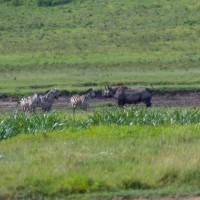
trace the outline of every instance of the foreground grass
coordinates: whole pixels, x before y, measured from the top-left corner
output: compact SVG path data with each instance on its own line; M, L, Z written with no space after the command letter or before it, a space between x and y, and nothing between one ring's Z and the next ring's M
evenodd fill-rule
M193 125L177 126L177 125L153 127L154 126L146 126L142 127L136 126L129 127L125 126L121 127L112 125L114 126L98 126L87 129L70 129L62 131L55 131L51 133L40 133L33 135L22 134L11 139L0 141L0 172L1 176L0 183L0 196L7 197L24 198L31 197L36 199L41 197L62 199L61 198L81 199L86 194L85 199L89 199L93 196L103 196L107 198L114 195L121 194L137 195L174 194L198 193L200 184L199 179L200 159L199 155L200 147L199 143L200 137L198 126Z

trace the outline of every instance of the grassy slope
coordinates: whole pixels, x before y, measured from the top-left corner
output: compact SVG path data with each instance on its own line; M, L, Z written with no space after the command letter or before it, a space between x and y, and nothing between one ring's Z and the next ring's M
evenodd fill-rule
M108 2L87 0L83 1L75 0L70 3L62 6L48 7L38 7L32 3L15 7L0 2L0 73L0 93L17 94L23 94L30 93L36 90L44 91L48 88L56 86L62 89L76 89L80 90L80 85L87 83L95 83L99 84L123 82L132 86L143 85L156 84L161 88L165 87L170 88L199 88L199 63L200 53L199 48L200 42L199 21L200 5L198 0L189 0L149 1L113 0ZM14 77L18 78L14 81Z
M50 134L21 135L8 140L1 141L0 150L1 155L0 162L0 172L1 176L0 183L1 187L0 192L0 196L25 197L39 198L39 196L45 196L51 198L56 197L60 199L72 194L83 193L91 193L101 191L104 196L110 196L122 193L123 190L130 190L125 194L136 195L198 193L199 189L199 141L200 137L197 129L193 126L186 126L150 127L111 127L101 126L83 130L71 130L49 133ZM76 198L81 199L82 195ZM118 193L109 193L114 191Z

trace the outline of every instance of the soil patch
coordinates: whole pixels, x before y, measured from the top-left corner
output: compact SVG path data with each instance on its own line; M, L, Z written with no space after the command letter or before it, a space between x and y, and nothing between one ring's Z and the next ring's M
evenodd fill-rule
M152 100L152 106L155 107L199 107L200 105L200 90L190 91L168 91L154 90ZM0 96L0 112L11 111L17 108L17 103L19 99L20 98L14 97L12 97L4 95L5 96ZM70 107L69 100L70 100L70 96L68 94L64 94L58 98L55 102L53 106L53 109L66 109L66 107ZM101 98L101 94L97 93L97 97L91 100L91 104L95 106L96 103L109 102L116 102L116 100L112 98Z

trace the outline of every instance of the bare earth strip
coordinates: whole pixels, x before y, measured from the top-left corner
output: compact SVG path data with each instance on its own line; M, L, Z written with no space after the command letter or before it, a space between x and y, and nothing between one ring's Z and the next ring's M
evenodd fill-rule
M199 107L200 105L200 91L170 91L166 92L162 91L158 91L153 94L152 101L152 106L157 107L163 107L161 106L168 107ZM17 100L19 100L15 97L1 97L0 100L0 113L8 111L14 111L17 107ZM70 108L69 99L69 97L65 96L60 96L55 102L53 109L65 109ZM95 105L95 103L108 102L115 102L115 100L111 98L104 99L102 98L96 98L92 100L92 104Z
M114 197L109 200L200 200L200 196L177 196L179 197L173 196L157 197L149 197L145 198L141 197L133 197L122 196L118 197ZM17 200L17 199L10 197L6 198L8 197L1 197L0 195L0 200ZM99 199L95 199L98 200L105 200L105 198L97 198ZM30 200L33 198L26 198Z

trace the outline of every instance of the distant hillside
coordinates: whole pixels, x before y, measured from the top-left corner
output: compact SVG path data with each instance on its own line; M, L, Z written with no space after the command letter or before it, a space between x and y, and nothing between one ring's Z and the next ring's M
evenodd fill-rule
M73 87L77 88L81 85L88 85L88 83L102 84L109 83L113 84L122 83L133 85L141 84L147 86L152 83L166 87L174 86L185 88L185 85L192 85L193 88L200 87L199 82L200 68L199 70L200 58L200 1L196 0L151 0L111 0L107 1L103 0L73 0L69 1L63 0L0 0L0 76L3 92L7 86L12 87L17 87L20 93L24 85L30 85L26 92L35 87L35 83L39 85L38 87L48 89L42 84L61 86L68 89ZM13 77L22 77L16 79L18 82L8 84L6 80L13 80Z
M200 54L199 45L200 47L200 28L199 30L200 23L199 19L200 15L200 1L182 0L157 1L121 0L100 1L96 0L75 0L70 3L59 6L49 7L37 7L37 1L4 0L0 2L0 28L1 32L0 37L1 44L0 49L1 64L24 64L20 60L23 58L25 64L46 63L52 64L48 57L53 57L55 62L67 63L84 62L114 62L116 58L120 62L133 62L158 63L163 62L170 65L176 63L188 63L188 65L193 66L195 62L199 60ZM19 2L20 6L13 6L8 2L15 2ZM69 60L65 57L71 56ZM13 56L8 59L9 55Z

